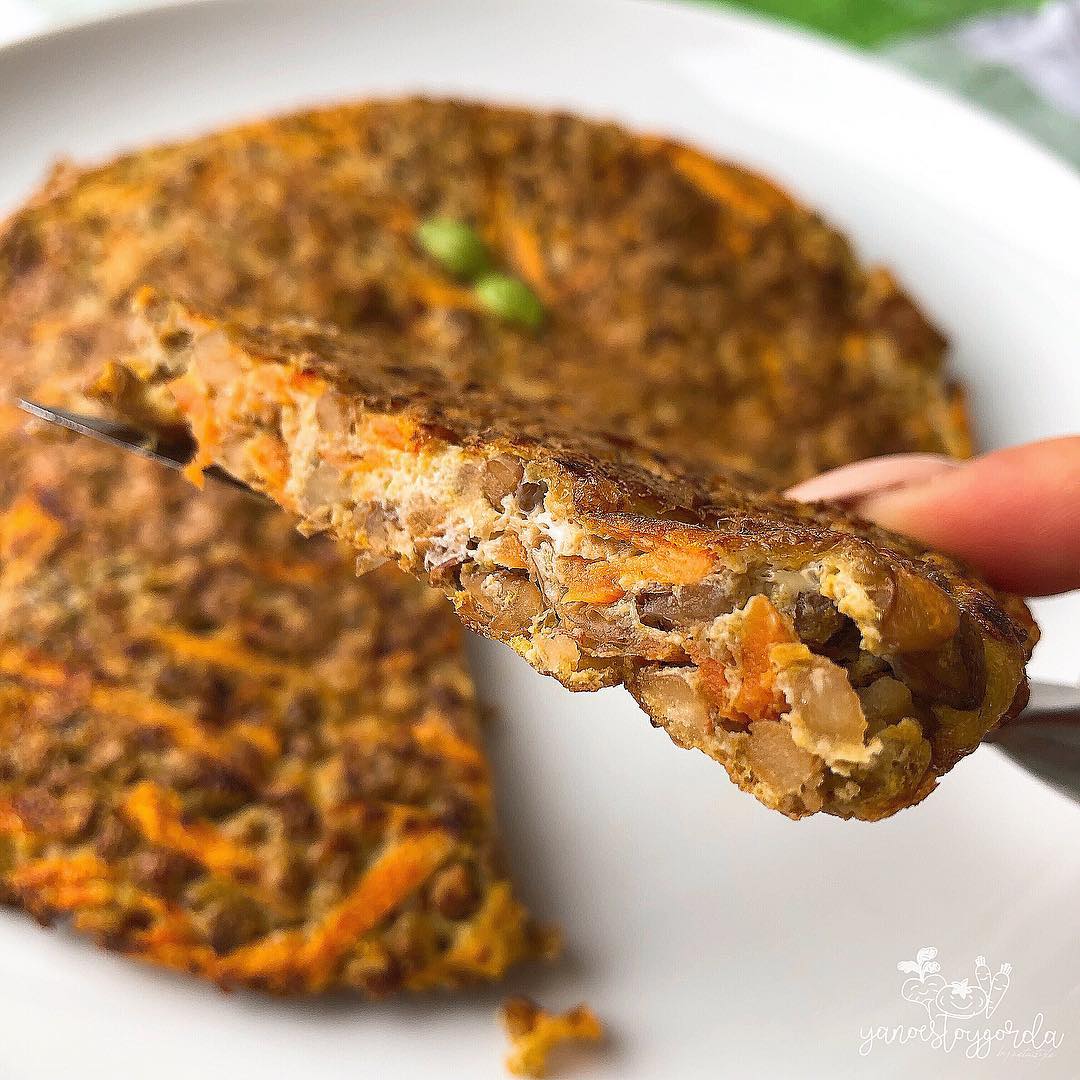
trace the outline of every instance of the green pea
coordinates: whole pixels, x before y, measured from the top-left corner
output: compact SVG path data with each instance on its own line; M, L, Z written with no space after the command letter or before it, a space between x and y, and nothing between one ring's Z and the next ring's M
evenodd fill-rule
M488 311L506 321L534 330L539 328L544 318L544 309L539 299L529 287L518 278L499 272L490 272L481 276L474 285L475 295Z
M446 270L458 276L471 279L482 273L487 268L489 261L487 249L479 234L469 224L453 219L436 217L427 219L417 226L415 234L416 242Z

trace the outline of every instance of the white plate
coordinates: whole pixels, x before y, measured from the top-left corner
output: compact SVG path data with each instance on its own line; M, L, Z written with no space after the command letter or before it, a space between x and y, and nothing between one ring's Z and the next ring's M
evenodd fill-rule
M874 827L819 818L796 825L763 810L702 756L676 750L619 691L572 697L501 648L477 642L475 654L483 690L504 716L492 737L511 863L534 910L566 927L570 957L551 973L523 972L511 984L559 1005L587 998L611 1026L611 1047L575 1061L573 1076L690 1080L740 1074L768 1077L951 1075L1073 1077L1080 1073L1080 940L1074 919L1080 887L1080 811L985 748L959 766L925 805ZM1017 136L955 101L856 56L762 23L706 10L605 0L282 1L183 6L70 30L0 52L1 202L13 205L59 153L92 160L129 146L300 103L419 89L571 108L682 136L765 169L848 229L865 255L893 265L953 338L955 369L968 381L985 443L1000 444L1069 431L1080 417L1080 183L1072 172ZM500 1077L503 1040L492 1016L502 988L447 1000L294 1004L216 992L186 979L142 968L10 915L0 918L0 1075L6 1080L46 1077L325 1078ZM901 998L897 963L932 945L950 981L970 976L975 955L1014 965L1009 993L985 1028L1025 1027L1039 1011L1065 1038L1052 1057L1028 1062L1000 1056L998 1042L981 1062L920 1042L859 1050L862 1027L925 1024L928 1014ZM1071 680L1080 673L1080 597L1040 606L1047 637L1034 669Z

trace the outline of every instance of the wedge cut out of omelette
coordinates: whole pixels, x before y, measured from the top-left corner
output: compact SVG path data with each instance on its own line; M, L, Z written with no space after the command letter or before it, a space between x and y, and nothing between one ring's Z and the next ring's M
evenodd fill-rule
M622 683L675 743L705 752L765 805L796 819L820 811L847 818L880 819L927 796L942 775L1026 701L1025 664L1038 634L1022 601L996 593L949 559L827 507L798 506L735 476L692 470L615 434L590 429L573 402L549 400L542 410L493 385L454 383L391 333L350 334L301 319L265 325L220 319L144 289L137 302L146 344L133 369L164 422L181 414L198 442L192 472L215 461L298 516L303 531L329 531L357 549L361 570L389 559L446 592L469 627L509 644L538 670L579 691Z

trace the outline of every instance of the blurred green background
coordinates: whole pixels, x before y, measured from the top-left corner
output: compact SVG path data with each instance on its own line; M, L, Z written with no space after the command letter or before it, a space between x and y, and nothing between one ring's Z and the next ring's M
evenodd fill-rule
M732 5L806 26L822 33L865 46L876 46L902 35L928 32L946 27L976 15L1039 6L1037 0L911 0L733 0ZM703 0L713 4L717 0Z
M707 7L731 6L789 22L873 51L886 60L973 101L1024 131L1071 163L1080 167L1080 0L696 0Z

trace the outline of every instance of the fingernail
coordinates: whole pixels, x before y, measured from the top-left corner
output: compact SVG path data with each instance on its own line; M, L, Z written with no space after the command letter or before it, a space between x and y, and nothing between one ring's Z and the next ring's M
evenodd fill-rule
M785 492L785 496L796 501L813 501L826 500L848 502L857 502L869 496L898 490L959 468L964 463L941 455L914 453L890 455L854 463L830 471L796 485Z

